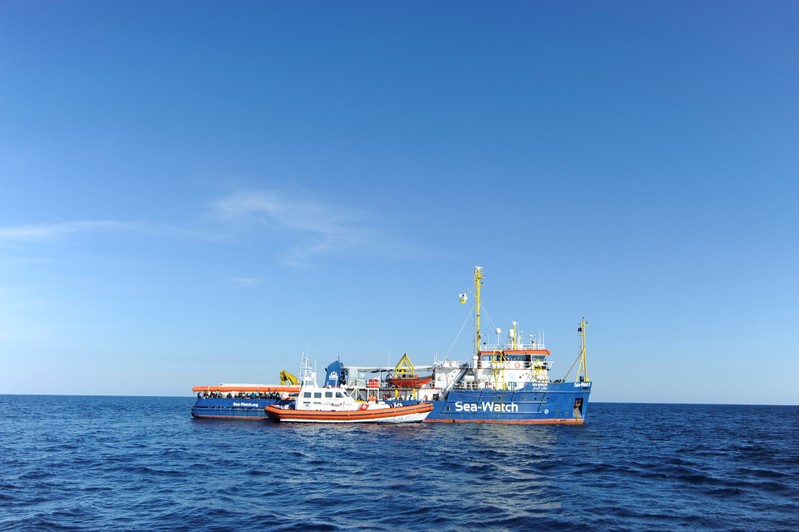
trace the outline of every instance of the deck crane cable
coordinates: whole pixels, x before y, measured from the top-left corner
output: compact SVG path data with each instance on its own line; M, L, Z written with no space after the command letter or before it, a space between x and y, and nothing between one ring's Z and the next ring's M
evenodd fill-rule
M453 349L469 319L471 317L475 308L474 305L467 315L458 333L452 343L445 356L448 357Z
M459 331L445 355L445 357L448 357L457 342L465 327L468 320L472 315L475 309L475 306L472 307L463 323ZM496 328L494 323L487 311L485 305L482 305L482 311L486 318L492 328ZM471 290L468 291L471 293Z
M451 352L461 335L465 326L469 319L473 314L476 308L476 302L470 310L465 319L458 333L449 348L445 355L446 358L451 354ZM496 328L495 324L488 313L486 308L484 304L482 306L482 312L486 317L492 328ZM474 296L474 293L471 289L467 289L467 292L473 296Z
M493 321L489 314L485 305L483 303L482 308L482 312L485 316L486 320L489 322L490 326L493 329L497 329L496 325ZM497 347L501 347L501 345Z
M564 376L562 380L566 381L570 373L571 373L575 366L580 360L582 356L582 351L577 357L569 369Z

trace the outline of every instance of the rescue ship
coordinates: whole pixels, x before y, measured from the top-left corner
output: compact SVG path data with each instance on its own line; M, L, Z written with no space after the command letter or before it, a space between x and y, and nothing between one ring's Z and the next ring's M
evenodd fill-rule
M507 343L500 343L501 331L497 329L497 345L484 344L481 329L481 289L484 277L482 267L474 269L475 321L474 353L469 361L444 360L429 366L414 366L406 353L395 367L347 367L338 360L327 368L326 385L344 386L355 397L365 399L372 397L395 397L433 403L433 409L424 422L524 424L584 424L592 384L588 376L586 354L586 322L583 318L577 328L580 339L580 352L564 379L551 380L549 374L552 367L551 354L542 341L531 335L526 343L515 321L509 329ZM573 381L566 379L576 365L577 371ZM430 376L420 377L416 371L430 371ZM461 293L461 303L465 302L467 295Z
M406 353L396 366L345 366L339 359L327 367L324 386L343 389L355 401L374 402L401 401L403 406L429 402L433 407L423 422L526 424L584 424L592 383L588 376L586 354L586 321L582 319L577 328L580 339L580 352L564 378L552 380L550 374L552 367L551 354L541 339L529 335L526 343L516 321L509 330L507 342L501 343L501 331L497 329L497 342L494 346L484 342L481 327L481 291L484 277L482 267L474 268L474 352L468 361L445 360L426 366L414 366ZM300 387L298 379L283 371L281 375L281 385L226 385L193 387L198 396L191 414L197 418L264 420L268 418L266 408L272 405L287 406L295 404ZM568 378L576 365L577 370L573 381ZM461 304L468 299L466 294L461 294Z

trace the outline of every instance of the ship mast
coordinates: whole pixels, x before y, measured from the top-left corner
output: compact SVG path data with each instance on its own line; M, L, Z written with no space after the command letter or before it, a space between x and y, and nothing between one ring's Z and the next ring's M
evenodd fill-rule
M583 382L590 382L587 372L586 345L586 329L587 323L584 318L582 318L578 330L581 340L581 346L580 363L576 375L576 380ZM580 374L582 371L582 377Z
M480 355L481 336L480 319L481 302L480 289L481 289L483 276L482 267L476 266L474 271L475 291L475 301L476 299L475 308L475 355L479 357Z

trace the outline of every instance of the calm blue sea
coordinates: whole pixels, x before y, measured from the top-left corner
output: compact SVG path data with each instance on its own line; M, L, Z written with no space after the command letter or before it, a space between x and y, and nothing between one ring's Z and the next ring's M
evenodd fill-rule
M487 529L672 530L676 529L799 530L799 407L612 404L590 404L588 424L581 427L416 424L395 426L329 426L193 420L189 412L194 398L35 396L0 396L0 530L79 529L166 530L282 530L313 529L426 530Z

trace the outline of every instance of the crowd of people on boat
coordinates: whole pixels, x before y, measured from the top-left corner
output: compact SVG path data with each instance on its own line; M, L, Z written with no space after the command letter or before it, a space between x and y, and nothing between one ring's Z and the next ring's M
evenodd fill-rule
M281 399L280 392L227 392L227 393L216 391L211 391L207 392L200 392L197 394L197 398L225 398L232 399L236 398L245 399Z

